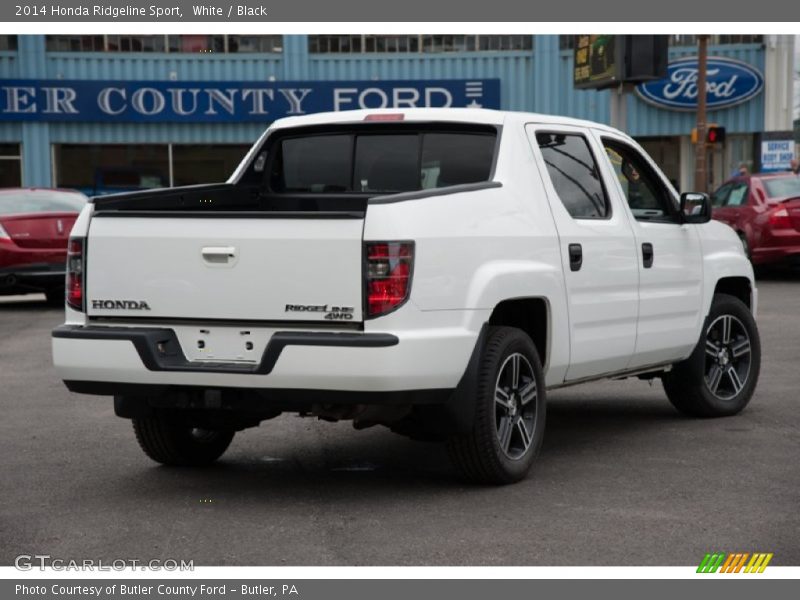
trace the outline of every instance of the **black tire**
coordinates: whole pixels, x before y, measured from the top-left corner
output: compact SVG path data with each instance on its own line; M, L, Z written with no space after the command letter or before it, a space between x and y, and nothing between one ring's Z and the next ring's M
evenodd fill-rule
M203 466L212 463L224 453L233 439L235 431L229 430L214 431L198 429L163 415L133 418L133 426L139 446L152 460L166 465L179 466Z
M65 292L64 288L53 288L45 291L46 303L51 306L63 306L65 303Z
M535 346L528 335L519 329L508 327L490 327L483 352L478 365L474 420L472 428L468 433L452 436L446 441L452 462L465 479L476 483L502 485L517 482L525 477L542 445L546 414L546 396L542 366ZM516 383L505 377L508 368L513 370L514 360L518 360ZM501 436L505 441L506 448L502 447ZM526 363L514 356L525 357ZM501 390L496 400L496 388Z
M714 298L699 341L692 355L686 360L678 364L662 378L664 388L670 402L682 413L696 417L723 417L737 414L747 406L753 394L759 377L761 356L760 340L756 323L748 307L738 298L725 294L716 294ZM719 334L726 319L732 319L729 328L729 341L722 339ZM749 353L742 350L745 344L744 333L749 345ZM747 356L747 369L742 362Z

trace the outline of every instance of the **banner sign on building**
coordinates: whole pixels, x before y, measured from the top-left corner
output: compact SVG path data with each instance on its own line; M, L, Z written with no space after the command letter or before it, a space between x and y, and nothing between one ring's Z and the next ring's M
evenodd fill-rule
M469 107L500 108L500 79L495 79L447 80L227 82L167 81L0 80L0 121L121 122L222 123L253 121L271 121L281 117L320 112L359 109L430 107Z
M751 100L762 91L764 84L763 74L757 69L746 63L733 59L718 57L709 57L707 65L707 110L727 108ZM696 56L673 61L669 63L667 77L661 80L643 83L636 87L636 93L644 100L661 108L696 111L698 94L697 82L698 78L698 62Z
M760 169L763 172L786 171L791 168L791 162L795 157L795 143L793 139L789 138L780 140L761 140Z

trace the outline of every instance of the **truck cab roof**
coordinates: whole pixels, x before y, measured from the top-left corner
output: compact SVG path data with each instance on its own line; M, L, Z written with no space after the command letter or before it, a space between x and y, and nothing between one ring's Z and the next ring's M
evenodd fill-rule
M600 129L616 133L628 137L624 133L601 123L568 117L527 112L507 111L477 108L390 108L388 109L365 109L317 113L283 118L275 121L269 129L310 126L337 123L354 123L372 120L379 121L391 121L390 117L397 116L397 121L414 122L459 122L500 126L513 124L540 123Z

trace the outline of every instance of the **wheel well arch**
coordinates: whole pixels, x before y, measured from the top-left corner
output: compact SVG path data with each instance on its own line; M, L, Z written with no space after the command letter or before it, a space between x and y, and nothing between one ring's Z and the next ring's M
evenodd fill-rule
M735 297L742 301L749 309L752 309L752 286L751 281L746 277L737 276L733 277L725 277L718 280L714 290L714 294L722 293L730 295Z
M545 298L537 297L528 297L503 300L497 304L493 310L488 322L491 326L506 326L518 328L525 332L532 340L536 348L543 366L546 370L548 358L549 340L549 304Z

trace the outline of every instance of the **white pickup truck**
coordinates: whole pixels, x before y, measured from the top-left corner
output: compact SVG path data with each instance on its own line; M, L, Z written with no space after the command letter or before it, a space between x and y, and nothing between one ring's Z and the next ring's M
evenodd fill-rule
M226 183L113 195L94 199L76 221L69 246L66 323L53 331L53 359L59 375L73 392L114 396L115 414L132 419L137 439L148 457L169 465L209 464L223 454L236 432L288 411L329 420L352 419L356 428L380 424L414 438L446 441L456 467L473 482L506 483L524 478L544 439L546 389L606 378L661 378L670 402L684 414L709 417L737 414L751 399L760 371L760 342L754 318L757 300L752 269L733 230L710 219L709 199L703 194L677 194L655 164L632 138L601 124L543 115L463 109L339 112L281 119L268 128Z

